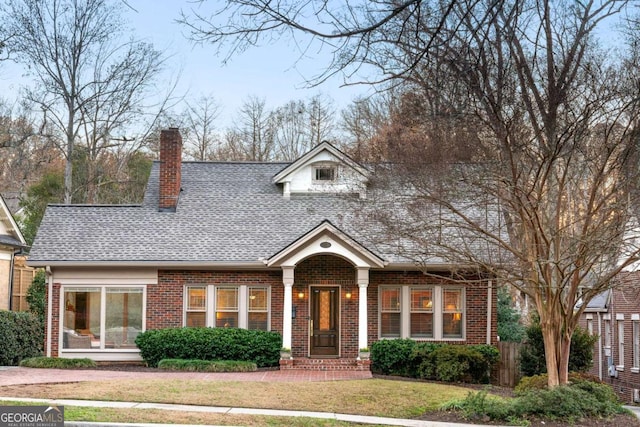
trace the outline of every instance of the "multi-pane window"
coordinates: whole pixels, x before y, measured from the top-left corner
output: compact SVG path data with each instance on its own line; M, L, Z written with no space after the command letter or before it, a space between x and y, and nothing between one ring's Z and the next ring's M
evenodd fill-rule
M640 320L634 320L633 323L633 368L640 369Z
M465 298L464 288L437 285L433 286L415 286L380 286L379 291L379 334L381 338L390 338L394 337L424 339L463 339L465 331Z
M247 329L268 330L268 292L266 288L262 287L249 287L248 294L248 322Z
M401 337L401 287L383 287L380 292L380 333L381 337Z
M619 357L618 364L620 366L624 366L624 340L625 342L624 335L624 321L622 320L618 320L617 322L618 338L618 359Z
M216 292L215 327L238 327L238 313L239 309L238 302L238 287L217 287Z
M78 287L64 287L63 296L64 314L63 318L62 349L136 349L135 338L143 331L144 301L144 291L143 287L109 286L96 286Z
M314 181L334 181L336 178L336 166L318 166L314 168Z
M186 326L193 327L202 327L206 326L207 290L205 286L191 286L187 288L186 295Z
M433 338L433 289L429 288L411 288L411 293L410 336L414 338Z
M462 338L463 334L462 330L463 310L463 306L462 289L443 289L443 338Z
M184 321L186 326L199 327L227 327L266 330L270 330L270 288L265 286L197 285L185 286L184 305Z

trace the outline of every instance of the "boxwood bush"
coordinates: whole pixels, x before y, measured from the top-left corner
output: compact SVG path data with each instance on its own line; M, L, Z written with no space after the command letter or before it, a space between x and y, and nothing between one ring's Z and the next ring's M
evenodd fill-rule
M149 366L156 367L161 360L166 359L229 360L254 362L258 367L278 366L282 341L281 335L275 332L258 331L235 328L186 328L171 328L145 331L136 337L136 344L140 350L141 357Z
M43 344L42 325L37 316L32 313L22 312L0 311L0 346L0 366L17 366L23 359L42 355Z
M496 347L488 345L453 345L440 343L417 342L410 339L394 339L392 340L382 340L373 344L371 349L372 371L387 375L396 375L452 382L453 381L465 381L481 383L488 383L491 367L498 361L499 353Z

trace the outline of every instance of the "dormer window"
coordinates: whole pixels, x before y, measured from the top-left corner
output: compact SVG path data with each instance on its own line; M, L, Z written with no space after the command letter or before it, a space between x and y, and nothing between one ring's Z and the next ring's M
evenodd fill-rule
M336 166L330 165L323 165L314 167L314 181L324 182L328 182L335 181L337 174L337 170Z

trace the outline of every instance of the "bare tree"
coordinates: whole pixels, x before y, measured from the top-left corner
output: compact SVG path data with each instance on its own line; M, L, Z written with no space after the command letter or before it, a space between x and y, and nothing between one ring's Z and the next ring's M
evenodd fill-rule
M387 92L374 97L362 98L358 98L352 101L341 113L340 125L345 135L346 140L343 145L343 150L347 152L355 159L362 162L369 162L388 157L380 153L380 149L377 145L376 142L384 127L389 125L389 119L394 101L394 96L391 92Z
M227 135L227 144L234 144L234 147L229 147L229 151L241 156L241 158L235 157L235 160L262 161L269 161L274 157L275 141L274 143L275 127L275 118L273 113L266 108L266 100L251 96L246 99L238 112L238 116L236 121L237 125Z
M101 152L115 144L112 134L136 114L150 82L157 76L163 63L162 55L149 44L121 38L125 30L119 11L120 3L103 0L57 0L46 2L34 0L8 2L5 11L7 17L4 31L11 36L7 44L19 61L23 62L37 80L37 87L27 92L27 97L38 106L45 116L62 134L57 143L66 160L65 177L65 203L71 203L73 193L72 182L72 163L74 146L79 143L85 144L91 160L95 160Z
M194 101L186 103L187 107L184 116L183 136L187 147L187 153L196 160L201 161L212 160L217 158L217 152L220 141L219 137L216 133L215 121L220 114L220 106L212 95L207 96L203 96Z
M632 55L622 60L598 48L596 31L610 18L619 17L630 5L629 0L480 2L476 0L351 2L347 5L322 1L256 1L231 0L214 16L183 16L195 39L214 42L229 55L263 41L265 37L307 37L332 47L334 58L319 80L339 72L353 77L362 66L377 67L376 82L388 80L392 85L409 83L418 96L405 100L424 113L388 132L388 142L395 142L391 170L400 201L379 200L374 212L389 236L404 236L397 244L404 254L423 264L435 259L480 268L501 282L511 284L532 298L541 319L550 386L567 383L570 340L584 306L596 295L611 286L619 272L638 260L637 230L630 229L630 197L636 193L638 128L637 63ZM582 306L576 306L582 292Z

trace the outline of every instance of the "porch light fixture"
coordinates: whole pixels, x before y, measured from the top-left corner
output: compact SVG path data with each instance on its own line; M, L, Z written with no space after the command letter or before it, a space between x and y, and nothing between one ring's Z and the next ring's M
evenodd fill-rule
M298 298L301 299L303 299L305 295L303 291L300 291L298 294Z
M352 293L350 289L346 291L345 298L347 299L351 299L352 297Z

